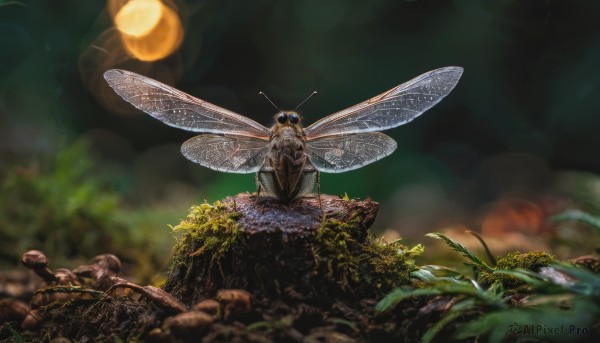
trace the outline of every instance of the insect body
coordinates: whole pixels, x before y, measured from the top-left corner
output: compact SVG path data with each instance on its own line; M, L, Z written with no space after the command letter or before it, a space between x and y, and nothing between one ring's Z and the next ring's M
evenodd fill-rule
M185 157L203 166L220 171L236 173L256 173L257 195L262 191L274 195L284 202L290 202L319 187L319 172L339 173L359 168L391 154L398 147L393 139L377 131L393 128L409 122L436 104L454 88L463 72L462 67L445 67L428 72L366 101L323 118L306 128L302 128L300 117L295 111L281 111L276 114L274 126L269 129L246 117L194 97L152 79L128 71L113 69L105 72L104 77L117 94L137 108L171 126L203 134L194 137L183 143L181 150Z
M306 152L306 138L303 130L299 124L299 115L294 112L281 112L276 115L277 124L273 125L269 151L265 160L257 172L257 188L259 192L262 188L268 193L273 194L283 201L288 202L303 194L311 192L318 180L318 171L311 162Z

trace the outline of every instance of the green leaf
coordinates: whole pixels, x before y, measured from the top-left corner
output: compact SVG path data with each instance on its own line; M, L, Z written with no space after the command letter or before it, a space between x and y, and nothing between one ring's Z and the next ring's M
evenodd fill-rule
M440 233L430 233L425 236L444 241L451 249L460 253L470 261L474 265L484 269L491 272L495 269L491 267L474 253L461 244L457 242L445 235Z
M502 295L504 292L504 288L502 282L496 281L498 282L493 283L488 289L487 292L497 295Z
M405 299L409 297L416 296L426 296L443 294L441 290L433 288L427 288L408 290L396 288L382 299L375 307L376 311L380 312L384 312L389 310L393 308L400 302Z
M600 231L600 218L589 214L585 212L576 210L568 211L549 217L549 219L554 222L565 221L576 221L584 223Z
M358 329L356 323L346 319L334 317L335 318L329 318L328 317L327 322L334 324L346 326L354 331L358 331Z
M12 342L19 343L24 343L25 341L24 337L7 322L4 323L4 324L0 326L0 334L2 334L2 337L7 338L9 337L4 337L4 333L3 332L5 328L9 332L12 337ZM6 340L2 340L3 342Z
M486 342L497 343L511 341L531 341L532 336L523 334L519 331L523 325L543 325L547 327L558 327L570 325L583 328L591 328L600 309L596 303L580 298L572 301L568 309L561 308L555 304L550 304L524 308L507 308L499 311L489 312L482 315L469 322L458 327L454 339L472 341L484 337ZM575 336L566 334L556 335L540 332L535 341L567 342L581 339L586 340L584 336Z
M451 277L458 280L467 278L465 275L455 269L444 266L436 265L424 265L419 267L421 269L429 271L438 277Z
M24 7L27 7L27 5L22 2L13 0L2 0L4 1L0 1L0 7L5 6L12 5L16 5Z
M454 279L454 283L439 285L429 288L413 289L409 290L397 288L386 296L377 304L375 309L379 312L385 312L395 307L400 302L408 297L419 296L448 295L460 295L475 299L481 304L498 308L503 308L506 306L502 298L502 294L497 294L483 290L477 283L472 280L460 281Z
M496 270L492 273L497 274L502 274L511 276L516 278L527 283L528 284L537 288L542 288L546 287L550 285L547 279L541 275L531 271L523 269L513 269L511 270Z
M443 328L456 319L463 315L462 311L454 311L456 312L451 312L446 315L425 332L421 338L421 343L428 343L432 341L435 337Z
M418 270L411 272L411 276L416 278L429 284L449 283L458 284L464 283L465 282L452 277L448 277L444 276L439 277L435 275L430 271L425 269L418 269Z
M570 275L579 280L580 281L572 285L567 284L565 285L558 285L574 293L585 296L590 296L598 298L600 297L600 276L597 274L583 268L565 264L555 264L550 267Z

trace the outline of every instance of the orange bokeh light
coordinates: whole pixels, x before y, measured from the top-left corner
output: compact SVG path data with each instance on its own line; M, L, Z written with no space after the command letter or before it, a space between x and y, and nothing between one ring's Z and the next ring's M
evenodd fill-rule
M131 56L142 61L155 61L169 56L180 46L183 36L183 28L178 14L171 8L167 6L160 0L131 0L119 8L114 17L115 26L120 34L124 47Z
M482 223L482 233L489 235L494 235L498 236L510 232L517 232L536 233L541 230L544 219L544 213L536 204L522 199L503 199L494 203L488 210Z

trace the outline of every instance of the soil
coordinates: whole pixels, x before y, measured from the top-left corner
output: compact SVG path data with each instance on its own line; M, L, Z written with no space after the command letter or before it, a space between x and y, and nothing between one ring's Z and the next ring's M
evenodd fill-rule
M4 274L0 284L0 341L103 342L134 341L165 342L418 342L423 334L448 313L457 298L443 295L412 298L386 312L375 311L376 303L395 288L420 286L409 274L417 268L413 262L420 249L406 247L398 242L387 243L373 238L369 232L380 205L369 199L362 201L322 195L320 205L317 198L305 198L291 204L281 204L276 199L264 197L257 202L253 195L241 194L211 205L203 204L192 208L187 218L173 229L181 234L176 246L166 282L160 288L135 284L121 277L119 259L110 253L97 256L92 263L71 270L61 269L52 270L42 252L32 250L23 254L23 264L32 271ZM457 325L482 314L476 306L466 311L438 331L436 338L440 341L447 339Z

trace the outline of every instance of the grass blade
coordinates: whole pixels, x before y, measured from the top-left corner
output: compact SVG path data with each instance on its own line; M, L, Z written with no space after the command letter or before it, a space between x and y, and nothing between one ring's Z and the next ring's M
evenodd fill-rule
M470 260L471 264L478 266L492 273L494 269L491 267L474 253L461 244L455 241L449 237L440 233L430 233L425 236L444 241L451 249L460 253L469 260Z
M396 306L400 302L405 299L414 296L421 296L438 295L442 294L442 290L431 288L427 288L408 290L396 288L382 299L375 307L376 311L380 312L384 312L389 310Z
M576 210L568 211L553 216L548 219L555 222L562 221L576 221L584 223L600 231L600 218L596 217L585 212Z

